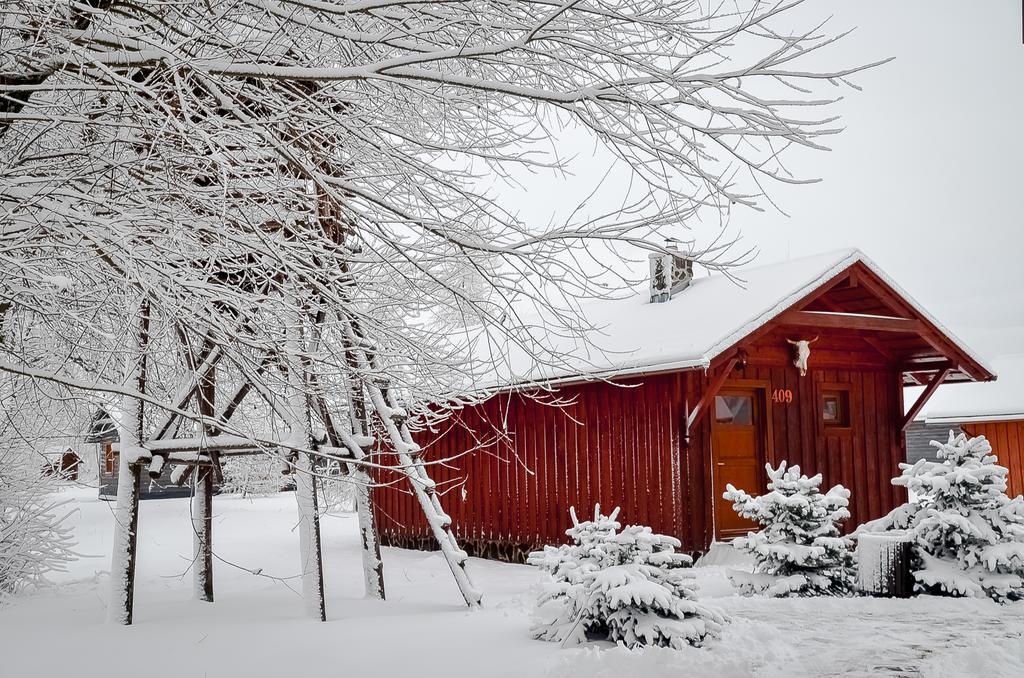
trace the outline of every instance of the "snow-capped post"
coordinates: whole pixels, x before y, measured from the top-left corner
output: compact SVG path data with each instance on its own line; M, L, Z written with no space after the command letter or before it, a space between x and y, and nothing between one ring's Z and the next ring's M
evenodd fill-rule
M931 441L937 449L938 462L922 459L914 464L901 464L902 474L891 481L911 492L914 500L895 509L886 516L861 526L858 531L862 540L867 533L884 533L903 529L914 541L915 565L913 573L916 590L933 594L973 597L988 597L998 602L1024 600L1024 497L1009 498L1006 494L1007 468L998 465L990 443L984 436L972 437L951 431L946 442Z
M854 574L852 540L840 532L840 524L850 516L848 508L850 492L838 484L823 495L819 489L822 482L821 473L809 478L795 465L787 469L787 463L783 460L776 470L766 463L769 493L754 497L728 483L724 498L732 502L737 513L762 525L762 530L734 540L733 546L752 555L756 561L755 573L729 572L730 581L745 595L760 594L775 596L802 595L842 595L851 592Z
M129 626L133 620L133 612L141 467L139 460L140 446L144 433L144 412L142 399L125 395L122 399L121 419L118 423L120 442L118 470L118 487L115 512L115 526L112 551L108 621ZM146 385L147 354L150 337L150 308L148 299L142 299L137 315L138 325L134 338L134 345L129 357L128 384L140 394L145 393Z
M579 522L574 508L569 508L573 526L565 531L573 543L531 552L527 562L550 574L552 581L543 591L538 601L538 617L531 631L534 638L573 646L592 640L606 640L632 648L651 645L677 649L699 645L719 636L726 619L720 612L698 603L691 557L676 551L681 545L676 538L653 533L650 527L628 526L620 531L617 507L608 517L601 514L599 505L595 505L594 520Z

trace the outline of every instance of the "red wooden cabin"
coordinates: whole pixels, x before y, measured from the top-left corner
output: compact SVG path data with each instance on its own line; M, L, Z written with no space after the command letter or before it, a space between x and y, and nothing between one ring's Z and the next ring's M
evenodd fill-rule
M688 552L704 552L713 541L744 533L748 527L720 497L727 483L760 494L765 484L764 464L788 460L809 474L822 473L826 487L840 482L852 491L850 527L880 516L905 500L905 491L889 484L904 457L903 433L940 382L994 380L992 371L894 284L860 251L850 250L742 271L743 287L721 275L687 280L685 263L669 257L676 289L665 303L652 303L648 295L596 304L587 315L603 329L596 340L610 352L580 357L578 372L569 361L561 373L541 375L565 406L557 407L534 398L522 382L537 374L519 373L516 387L501 391L482 404L462 411L443 430L420 436L427 460L448 460L430 468L461 544L472 554L517 561L542 544L564 542L570 505L589 513L595 503L622 507L621 520L678 537ZM375 506L383 543L404 547L431 548L431 536L411 496L395 482L375 491ZM795 341L813 339L805 377L794 364ZM927 384L921 400L904 413L903 385ZM384 471L378 479L388 484L393 478Z

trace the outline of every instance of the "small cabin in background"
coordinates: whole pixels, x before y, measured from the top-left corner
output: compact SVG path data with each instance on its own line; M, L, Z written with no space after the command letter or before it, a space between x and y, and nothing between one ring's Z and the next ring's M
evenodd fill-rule
M763 465L787 460L808 474L823 473L825 488L840 482L852 491L850 528L879 517L906 500L906 491L890 483L905 457L903 433L941 383L990 381L995 373L858 250L847 250L738 272L742 285L722 274L694 279L691 264L681 256L653 254L650 289L625 299L596 302L584 308L588 321L600 330L592 339L604 352L569 344L551 349L567 357L557 366L516 368L514 355L500 384L508 384L483 403L460 410L441 429L418 436L426 460L446 460L429 469L461 545L475 555L518 561L540 545L564 542L571 505L588 514L598 502L607 510L620 505L621 520L679 538L687 552L705 552L712 542L743 534L754 525L738 517L721 495L728 483L761 495L767 482ZM431 548L430 532L413 498L390 470L380 470L374 504L383 543L414 548ZM905 409L904 385L928 384L919 400ZM537 340L557 342L562 338L542 336Z
M1007 484L1009 497L1024 494L1024 353L993 358L992 363L1000 378L995 383L946 386L938 389L907 431L907 463L913 463L922 458L935 459L936 449L929 443L933 440L946 440L951 429L956 433L963 432L970 436L984 435L990 442L999 464L1008 468Z
M84 440L85 444L94 445L98 466L98 490L100 499L111 500L116 499L118 484L118 475L119 455L113 448L113 443L120 441L116 424L107 412L101 409L96 411L88 427ZM144 476L140 488L140 499L159 498L187 497L191 496L191 487L187 485L179 487L170 481L170 465L167 465L158 478L154 479Z
M57 477L64 480L77 481L82 471L83 461L71 446L60 446L47 449L43 452L44 464L42 471L45 475Z

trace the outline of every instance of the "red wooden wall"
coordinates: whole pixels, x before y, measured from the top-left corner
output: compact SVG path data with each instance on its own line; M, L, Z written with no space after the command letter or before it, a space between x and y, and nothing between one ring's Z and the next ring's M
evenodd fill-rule
M899 474L899 463L904 461L898 412L902 411L901 398L902 388L895 373L882 370L811 369L804 378L789 367L749 365L736 371L737 378L766 383L768 396L766 405L770 421L766 461L775 466L782 460L799 465L806 475L823 474L822 490L841 484L851 491L850 505L851 517L846 528L851 529L865 521L879 517L906 500L906 491L890 484L890 480ZM834 433L821 426L817 390L824 384L849 385L850 430ZM793 392L793 403L773 403L769 395L773 389L787 389Z
M688 401L692 408L710 379L702 371L692 371L636 378L613 385L600 382L563 387L556 395L568 405L558 408L518 394L503 394L459 414L445 430L420 436L440 491L457 536L471 554L521 561L529 550L565 540L570 505L586 516L598 501L606 511L620 505L623 523L643 524L681 539L684 551L703 551L712 541L710 418L705 418L686 444L681 431ZM904 456L899 428L902 390L897 373L876 359L860 359L861 369L836 369L827 365L852 363L849 351L834 349L824 337L821 349L811 355L822 365L801 378L783 351L752 349L746 365L733 371L730 380L764 388L768 426L765 460L775 465L784 458L808 474L823 473L825 489L839 482L852 491L850 528L882 515L905 500L905 491L889 484ZM415 502L396 473L381 471L377 478L388 485L374 491L378 523L385 544L430 549L433 541ZM851 425L848 433L828 435L820 425L815 386L820 383L849 384ZM776 388L789 389L795 394L791 405L772 404L770 394Z
M999 422L970 423L961 425L961 428L971 436L984 435L989 441L998 459L998 463L1009 470L1007 493L1011 498L1024 493L1024 421L1003 421Z
M596 382L560 388L558 398L569 403L559 408L519 394L502 394L463 412L439 435L419 435L429 460L451 459L431 466L429 471L443 493L442 504L451 516L456 534L470 553L520 561L528 551L549 543L561 543L570 521L569 506L575 506L581 518L592 513L595 502L607 512L620 505L622 521L646 524L663 533L688 537L682 507L684 480L679 456L683 374L677 373L624 382L622 387ZM430 547L431 538L413 500L393 472L381 472L378 479L395 484L375 491L378 525L385 543L410 547ZM503 438L466 455L462 453L507 430Z

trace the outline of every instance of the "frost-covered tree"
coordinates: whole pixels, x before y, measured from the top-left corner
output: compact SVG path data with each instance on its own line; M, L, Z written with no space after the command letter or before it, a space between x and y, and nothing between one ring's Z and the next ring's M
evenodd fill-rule
M16 594L29 587L46 583L48 574L63 569L66 562L75 558L71 528L65 523L70 513L65 505L54 494L58 488L54 478L42 474L32 458L0 441L0 602L7 596Z
M829 68L816 60L839 36L794 18L801 0L708 5L700 0L428 2L396 0L276 0L226 3L0 0L0 371L19 383L46 381L55 401L98 400L122 426L121 445L138 453L130 461L152 461L141 443L152 436L243 438L292 465L302 455L342 457L370 533L369 467L387 462L423 489L426 464L411 434L490 394L480 379L516 349L533 365L564 367L569 356L548 340L555 334L592 342L578 301L619 288L632 277L612 264L629 247L650 248L697 217L727 218L732 205L760 208L764 179L800 184L781 162L791 147L818 149L837 129L821 88L842 85L861 67ZM529 172L571 172L571 157L558 138L578 132L622 171L630 188L612 214L583 208L550 223L529 223L495 196ZM235 393L266 400L278 426L266 431L233 413ZM693 244L691 255L710 268L726 268L736 260L726 240ZM521 318L525 310L547 318L539 336ZM398 455L371 460L377 437ZM437 506L435 533L448 523Z
M852 541L841 533L840 524L851 516L848 510L849 491L839 484L823 494L820 490L821 473L809 478L801 473L799 466L788 467L784 460L775 470L768 463L765 468L769 478L768 493L754 497L728 484L723 497L732 502L734 510L743 517L758 522L764 529L733 540L733 546L752 555L756 562L755 573L731 572L729 577L744 595L759 594L774 596L803 595L841 595L850 591L854 574Z
M984 436L970 437L950 431L947 442L931 441L937 449L938 462L923 459L913 464L901 464L902 473L891 482L910 491L915 500L897 508L881 519L866 524L860 529L870 531L907 530L914 539L917 567L913 572L917 589L925 593L977 597L987 596L997 601L1024 599L1024 497L1009 498L1006 494L1007 468L998 465L990 443Z
M628 526L623 529L616 519L619 509L605 517L596 505L593 520L580 522L573 509L569 509L574 526L566 531L573 543L556 547L549 546L530 555L528 561L551 575L552 581L538 601L540 618L531 631L535 638L574 646L590 640L607 640L630 647L650 645L677 648L701 644L709 638L718 637L725 619L721 613L698 603L689 556L675 552L681 543L674 538L654 533L648 526Z

